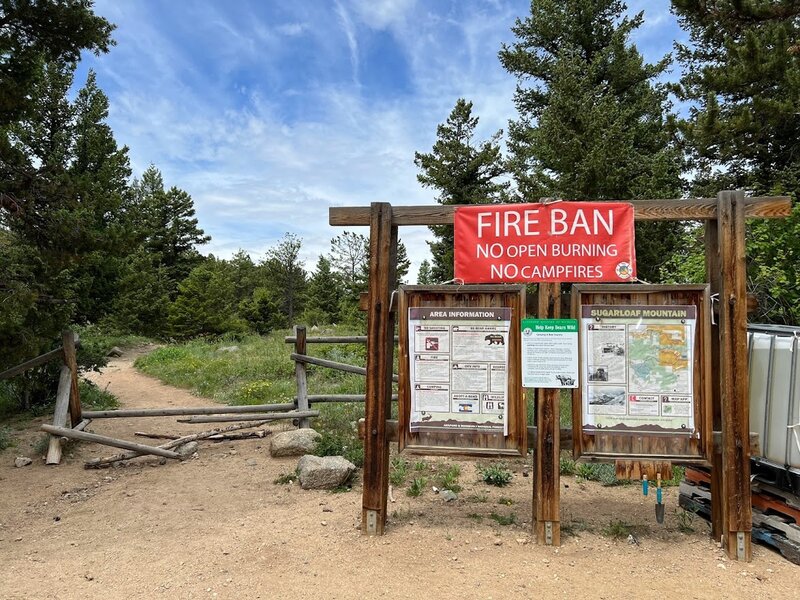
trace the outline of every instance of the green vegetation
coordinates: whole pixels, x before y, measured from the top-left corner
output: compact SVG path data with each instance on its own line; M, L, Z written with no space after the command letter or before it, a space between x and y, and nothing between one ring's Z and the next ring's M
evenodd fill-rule
M13 446L16 444L10 428L6 426L2 426L0 429L0 451Z
M497 463L482 467L478 466L478 471L481 478L486 484L499 487L503 487L509 484L513 477L513 473L508 469L504 463Z
M576 536L580 531L593 531L591 526L585 519L578 519L570 518L561 522L561 533L564 535Z
M683 533L692 533L695 531L694 526L695 513L681 509L676 509L675 513L678 530Z
M564 475L568 476L576 474L577 464L568 451L562 451L559 458L559 469L560 475Z
M614 465L605 463L577 463L575 473L579 478L589 481L597 481L606 486L627 485L631 483L630 480L621 480L617 479Z
M297 480L297 472L292 472L290 473L285 473L278 476L273 482L274 484L279 485L287 485L292 483Z
M647 532L647 527L630 524L622 520L613 519L601 529L601 534L606 537L610 537L614 539L627 539L629 535L637 536Z
M396 456L391 459L389 481L393 486L399 486L404 483L409 471L409 464L403 457Z
M407 495L413 497L417 497L421 495L425 489L427 482L427 478L423 477L416 477L412 479L411 483L407 489L406 492Z
M90 381L83 379L79 381L79 391L81 403L84 407L96 410L109 410L119 407L118 399L111 393L104 389L100 389L97 385Z
M517 517L515 513L511 513L507 515L503 515L493 512L488 516L493 520L502 526L509 526L515 524L517 521Z
M504 497L500 497L497 501L497 503L501 505L510 506L514 504L514 500L510 498Z
M460 467L456 464L450 465L442 464L437 466L434 482L436 486L442 490L449 490L453 492L460 492L462 488L458 483L458 479L460 475Z

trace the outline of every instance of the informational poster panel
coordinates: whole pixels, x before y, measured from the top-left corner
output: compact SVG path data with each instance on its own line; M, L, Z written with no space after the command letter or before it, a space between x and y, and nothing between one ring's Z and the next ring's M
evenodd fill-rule
M578 340L578 321L573 319L522 319L522 372L523 388L577 388L579 379Z
M396 302L399 326L398 389L398 449L402 452L480 456L525 456L527 452L527 425L526 404L521 384L520 323L525 313L525 287L521 285L441 285L437 286L400 286Z
M596 305L582 307L581 321L585 372L583 377L584 425L605 428L621 427L646 431L673 430L690 432L694 430L694 408L693 355L697 310L695 306L625 306Z
M711 347L711 307L709 285L652 285L646 284L594 285L576 284L572 292L572 315L580 320L580 386L573 395L573 456L607 460L633 460L702 463L710 459L713 448L710 363Z
M410 427L413 432L424 430L501 431L507 436L507 385L508 343L511 315L511 308L473 307L467 308L408 308L408 318L410 365L411 414Z

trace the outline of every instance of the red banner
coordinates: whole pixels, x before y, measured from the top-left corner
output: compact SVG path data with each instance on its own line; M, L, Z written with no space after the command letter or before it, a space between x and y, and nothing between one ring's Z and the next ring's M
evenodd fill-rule
M486 205L457 207L455 214L455 277L467 283L542 282L630 282L636 278L634 239L634 210L632 204L603 202L555 202L536 204Z

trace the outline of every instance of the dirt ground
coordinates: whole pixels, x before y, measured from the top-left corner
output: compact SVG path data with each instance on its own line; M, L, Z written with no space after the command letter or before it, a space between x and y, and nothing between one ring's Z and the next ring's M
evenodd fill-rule
M361 486L344 493L304 491L296 485L275 485L277 476L294 471L296 459L270 459L269 438L226 442L202 441L196 459L159 465L157 459L137 459L125 467L84 471L83 460L112 453L108 448L85 443L70 447L61 466L46 466L32 448L39 436L34 423L17 446L0 453L0 599L76 598L470 598L555 597L582 598L674 597L703 598L797 598L798 567L756 544L751 564L731 562L709 537L707 523L696 517L691 534L678 531L677 488L666 489L667 516L664 526L655 523L653 496L643 497L638 486L608 488L562 477L562 523L566 529L560 548L538 546L531 537L531 480L524 462L514 463L515 477L507 488L490 488L478 480L474 462L462 461L459 499L449 504L429 489L417 499L395 489L386 536L371 539L360 534ZM112 362L94 381L118 395L123 407L192 406L210 403L136 372L132 366L134 352ZM177 424L173 418L95 420L88 430L134 440L133 431L176 433L202 430L210 426ZM613 519L636 525L638 544L601 535ZM35 459L31 466L14 468L14 456L23 454ZM490 514L517 517L516 524L502 526Z

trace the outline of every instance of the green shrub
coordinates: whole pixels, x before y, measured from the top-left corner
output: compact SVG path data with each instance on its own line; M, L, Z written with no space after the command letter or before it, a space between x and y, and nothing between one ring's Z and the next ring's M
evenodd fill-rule
M16 444L14 439L11 433L11 429L5 425L0 428L0 451L13 446Z
M512 472L502 463L497 463L484 467L479 467L479 473L483 481L487 484L499 487L503 487L509 484L513 477Z
M398 486L404 483L408 473L408 463L404 458L397 456L392 458L390 467L389 482L393 485Z
M516 514L512 512L508 515L501 515L497 513L493 512L490 514L490 518L495 521L500 525L505 526L509 526L515 524L517 520Z
M441 465L437 470L434 480L436 485L443 490L449 490L457 493L463 489L458 483L458 479L460 475L460 467L456 464L452 465Z
M118 400L115 395L104 389L100 389L97 385L90 381L83 379L79 379L79 393L82 405L93 410L108 410L118 408L119 404Z
M423 492L427 484L427 479L424 477L415 477L406 491L407 495L412 497L416 497L420 496Z

